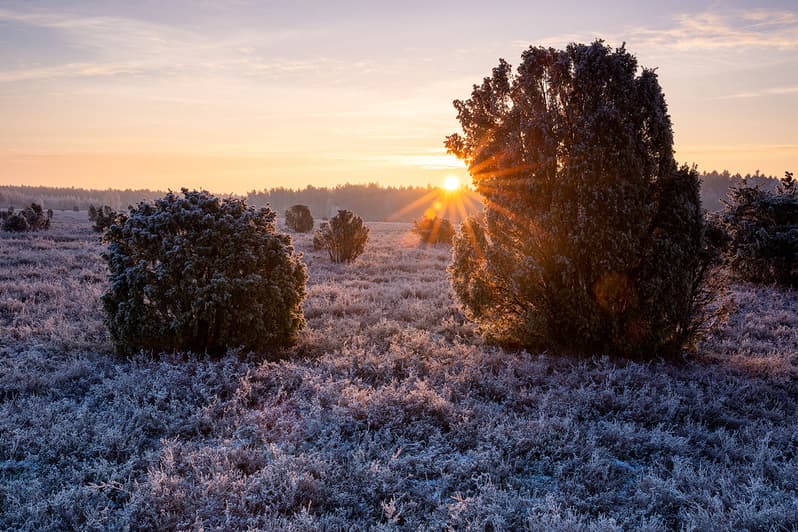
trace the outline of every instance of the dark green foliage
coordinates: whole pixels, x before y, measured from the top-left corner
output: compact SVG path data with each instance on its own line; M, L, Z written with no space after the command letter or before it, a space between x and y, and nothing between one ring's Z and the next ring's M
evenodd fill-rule
M446 243L450 245L455 234L454 228L448 219L442 219L436 216L432 218L425 216L414 222L413 233L419 236L421 242L431 244Z
M93 205L89 205L88 216L89 220L94 222L92 227L94 231L102 233L115 222L120 213L118 213L108 205L103 206L99 208L95 208Z
M320 249L326 249L331 260L336 263L345 262L351 262L363 252L368 238L369 229L363 225L363 220L349 210L339 210L337 215L331 218L328 223L322 224L314 237L314 248L318 245Z
M791 172L787 172L774 193L755 186L743 185L732 189L719 220L719 228L724 231L727 240L726 257L732 273L743 280L759 283L777 283L785 286L798 287L798 188Z
M14 211L11 207L6 211L0 211L0 225L3 230L17 232L48 230L50 227L53 216L52 208L44 211L41 205L32 202L29 206L20 211Z
M638 357L676 355L694 334L700 321L696 319L704 298L703 281L709 258L703 244L703 223L697 171L674 163L670 117L655 72L645 68L639 73L636 59L623 48L613 50L597 41L591 45L572 44L565 50L532 47L523 53L516 75L504 60L474 89L469 100L454 102L464 134L447 137L447 148L467 162L476 188L485 198L484 216L468 220L455 240L450 274L453 288L468 317L475 320L490 339L524 346L585 353L607 353Z
M302 233L310 232L313 228L314 222L310 209L305 205L293 205L285 211L285 222L287 227L292 231Z
M182 196L171 192L153 203L141 203L109 227L104 236L109 248L104 255L110 270L110 286L102 297L106 315L105 321L117 350L125 355L138 351L193 351L199 353L218 353L234 346L261 352L268 347L293 343L304 324L302 309L307 277L305 266L292 247L290 236L275 232L275 212L268 209L254 210L238 199L220 199L206 192L182 190Z

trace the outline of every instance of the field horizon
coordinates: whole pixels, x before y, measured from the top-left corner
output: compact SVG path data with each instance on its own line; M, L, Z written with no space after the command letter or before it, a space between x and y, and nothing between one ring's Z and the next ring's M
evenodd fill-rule
M388 221L411 222L426 214L431 207L437 214L459 224L467 215L478 214L482 211L482 196L473 190L469 182L458 180L459 189L453 191L444 189L445 181L436 186L429 184L425 186L382 186L375 182L364 184L341 184L329 187L306 186L293 188L279 187L253 190L243 194L220 194L221 197L236 197L245 199L250 206L261 207L268 205L280 215L291 205L306 204L316 218L326 218L334 215L338 208L348 209L358 213L367 221ZM37 186L0 185L0 208L23 208L33 202L58 210L87 210L90 205L97 207L107 205L116 210L122 210L141 201L151 201L163 196L166 191L143 189L95 189ZM767 190L775 190L781 176L770 176L758 173L745 175L714 171L701 173L701 193L703 208L708 211L718 211L732 188L746 183Z

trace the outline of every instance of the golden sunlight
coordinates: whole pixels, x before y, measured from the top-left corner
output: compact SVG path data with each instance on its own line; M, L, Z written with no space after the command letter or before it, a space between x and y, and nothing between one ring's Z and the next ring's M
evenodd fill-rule
M462 185L460 180L457 176L451 175L446 177L443 184L443 188L447 191L452 192L456 191L460 189Z

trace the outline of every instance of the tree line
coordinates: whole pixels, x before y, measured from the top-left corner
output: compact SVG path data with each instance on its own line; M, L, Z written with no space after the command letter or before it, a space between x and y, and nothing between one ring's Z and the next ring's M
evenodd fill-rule
M340 210L350 210L359 213L366 221L394 221L411 222L425 215L439 215L457 223L481 210L481 197L475 193L465 189L457 194L451 194L439 188L430 186L383 187L375 183L367 184L348 184L331 187L317 187L310 185L300 189L282 187L254 190L238 198L247 200L247 204L256 207L270 206L272 210L282 213L294 204L308 205L314 217L321 219L331 218ZM132 190L99 190L72 188L17 186L0 186L0 207L10 207L21 208L33 202L55 210L74 210L87 211L92 206L96 207L107 206L115 210L123 210L142 201L153 201L162 197L166 192L146 189Z
M74 210L87 211L90 205L99 206L107 205L115 209L122 209L130 205L134 205L141 201L151 201L163 196L165 192L146 189L102 190L67 187L24 186L1 185L0 190L0 207L6 208L10 207L21 208L35 203L54 210Z
M269 204L272 209L281 213L293 205L300 204L309 206L314 217L323 219L334 216L339 209L353 210L369 221L391 221L412 222L427 214L435 214L456 223L481 210L481 195L469 190L455 196L433 186L384 187L372 182L371 184L348 184L331 187L317 187L310 185L300 189L280 187L249 191L245 197L249 205L261 207ZM152 201L163 196L166 192L146 189L100 190L66 187L14 186L2 185L0 189L0 208L23 208L33 203L55 210L88 210L90 206L108 206L116 210L122 210L141 201ZM744 184L755 185L767 191L774 191L779 181L777 177L756 173L743 175L726 170L701 173L701 195L703 208L711 212L722 210L722 202L731 188Z
M454 195L434 186L383 187L376 183L364 184L348 184L331 187L317 187L309 185L301 189L293 189L282 187L252 191L247 194L247 204L258 207L267 205L279 212L283 212L291 206L297 204L307 205L315 217L324 219L332 217L341 209L357 212L366 221L392 221L411 222L425 215L441 215L457 223L481 210L481 197L472 191L465 189Z
M723 209L723 200L727 200L730 190L744 185L759 188L767 192L775 191L781 178L762 174L758 170L753 174L740 175L740 173L732 174L726 169L721 172L715 171L701 173L701 196L703 208L710 212L715 212Z

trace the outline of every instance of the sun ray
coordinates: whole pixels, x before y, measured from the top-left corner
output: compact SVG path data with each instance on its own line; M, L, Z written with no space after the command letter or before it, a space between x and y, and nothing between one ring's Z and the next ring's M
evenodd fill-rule
M494 179L531 170L531 166L527 164L523 164L512 167L495 170L473 173L481 180L486 179Z
M439 194L439 189L434 189L429 192L420 198L394 212L385 219L388 221L394 221L398 219L403 215L428 202L432 203Z
M485 254L485 250L482 250L475 233L473 228L470 223L464 223L462 229L463 232L466 236L471 242L477 261L480 261L484 260Z
M479 210L484 206L482 196L470 191L461 196L469 203L469 207L473 207L475 210Z
M466 195L460 197L456 203L456 207L461 220L464 221L468 218L468 213L465 207L463 199L470 200L470 198Z

